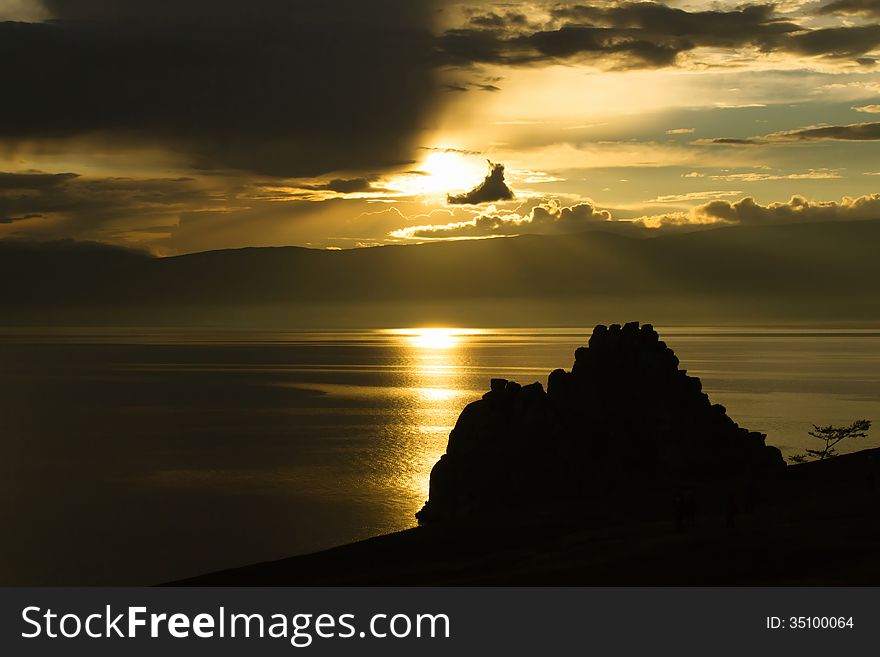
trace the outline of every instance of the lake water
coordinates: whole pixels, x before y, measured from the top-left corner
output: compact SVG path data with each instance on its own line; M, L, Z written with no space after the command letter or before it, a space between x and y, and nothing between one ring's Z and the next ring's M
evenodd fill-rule
M462 407L486 391L491 377L544 382L551 369L571 366L574 348L585 343L589 330L513 330L309 332L229 332L209 330L6 330L0 333L0 481L0 584L132 584L155 583L222 568L289 556L411 526L427 492L428 476ZM768 441L790 454L808 445L810 424L846 423L862 417L880 421L880 329L744 329L656 327L690 373L702 378L706 392L743 426L768 433ZM852 448L880 445L880 426L865 442Z

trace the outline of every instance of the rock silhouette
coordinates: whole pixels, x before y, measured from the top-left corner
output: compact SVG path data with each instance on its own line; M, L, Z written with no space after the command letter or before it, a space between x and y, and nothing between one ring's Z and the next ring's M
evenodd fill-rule
M510 380L492 379L490 391L464 409L450 435L447 450L431 470L429 499L417 515L421 524L489 512L574 501L601 500L604 505L620 495L659 494L675 498L702 485L734 482L739 489L749 489L786 466L779 449L765 445L765 435L739 427L719 404L712 404L702 389L700 380L679 369L679 360L650 325L631 324L595 327L587 347L577 348L571 372L558 369L549 374L547 392L539 382L523 386Z

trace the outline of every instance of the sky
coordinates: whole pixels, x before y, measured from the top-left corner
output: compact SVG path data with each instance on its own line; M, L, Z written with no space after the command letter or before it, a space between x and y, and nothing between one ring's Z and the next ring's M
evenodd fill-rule
M249 246L299 245L330 249L443 240L607 230L653 235L725 225L880 218L880 0L784 0L776 2L456 2L449 0L187 0L0 0L0 72L5 96L0 106L0 237L91 240L146 249L160 255Z

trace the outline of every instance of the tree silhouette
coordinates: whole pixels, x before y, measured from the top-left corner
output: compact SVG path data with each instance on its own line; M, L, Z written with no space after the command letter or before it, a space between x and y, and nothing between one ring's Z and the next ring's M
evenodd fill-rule
M823 441L824 447L820 449L808 449L803 453L790 456L789 460L795 463L802 463L812 460L822 460L839 455L834 446L846 439L864 438L871 426L871 420L860 419L847 426L838 427L830 425L823 427L813 424L813 430L808 432L810 436Z

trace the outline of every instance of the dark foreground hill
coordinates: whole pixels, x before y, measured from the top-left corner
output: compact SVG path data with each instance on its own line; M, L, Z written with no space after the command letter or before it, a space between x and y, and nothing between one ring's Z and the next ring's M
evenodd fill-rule
M619 499L614 507L573 506L532 514L493 515L416 528L312 554L213 573L174 584L191 586L415 585L880 585L880 450L874 449L813 463L787 467L777 486L764 492L751 511L730 516L724 511L698 502L691 523L676 529L674 511L667 498L647 505L642 501Z
M538 236L331 251L292 247L225 250L162 258L101 245L69 243L40 244L0 240L0 308L5 322L37 322L42 316L57 322L203 322L278 323L308 326L352 325L367 326L443 321L476 325L582 325L604 315L650 315L663 322L786 320L880 319L880 299L873 290L880 271L875 252L880 235L880 221L730 227L647 239L595 231L576 235Z

